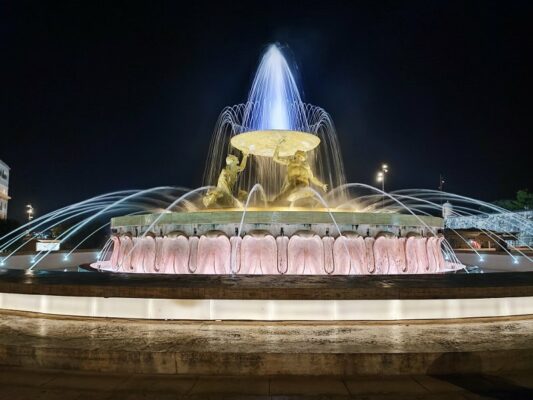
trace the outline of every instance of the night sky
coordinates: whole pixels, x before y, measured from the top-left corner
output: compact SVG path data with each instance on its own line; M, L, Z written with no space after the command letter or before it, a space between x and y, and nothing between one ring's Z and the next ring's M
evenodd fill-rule
M10 217L22 218L25 204L32 202L39 214L98 194L121 189L140 189L159 185L200 186L208 146L218 114L224 106L244 102L261 54L269 43L278 41L297 66L296 73L305 101L323 107L331 114L339 135L349 181L375 184L375 172L384 160L391 166L386 189L417 188L437 189L440 172L446 177L445 190L490 201L511 196L520 188L532 188L532 129L533 63L531 53L533 7L526 1L373 2L285 1L180 2L42 1L0 2L1 55L0 158L12 167Z

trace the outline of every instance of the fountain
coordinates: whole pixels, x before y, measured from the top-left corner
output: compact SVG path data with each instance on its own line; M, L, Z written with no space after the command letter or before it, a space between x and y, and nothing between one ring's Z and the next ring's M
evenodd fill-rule
M94 270L128 273L289 275L348 275L415 274L454 272L465 269L443 235L444 219L439 217L441 212L448 218L487 215L481 209L504 213L500 207L474 199L440 191L422 190L402 190L390 193L362 183L347 183L339 144L333 123L328 113L319 107L303 102L295 79L279 47L271 44L263 55L246 102L225 108L219 116L208 152L204 175L204 185L194 190L169 186L109 193L67 206L35 219L0 238L0 267L11 268L15 257L36 237L65 224L70 226L54 239L60 244L69 243L71 248L62 259L67 263L71 254L95 234L111 227L111 236L90 265ZM26 260L28 270L42 268L52 250L42 250ZM515 265L521 259L532 264L533 259L518 248L514 254L503 248ZM531 220L514 215L512 226L523 226L525 232L533 232ZM483 256L448 223L447 229L454 231L483 263Z
M523 248L502 246L500 234L520 241L517 232L529 238L533 233L533 223L529 213L511 214L496 205L463 196L436 190L410 189L388 192L364 183L347 183L340 148L331 118L323 109L303 102L294 78L279 47L273 44L264 52L246 103L224 108L217 122L207 156L203 186L193 189L168 186L112 192L75 203L36 218L0 238L0 309L95 317L204 320L397 320L509 316L533 313L531 268L533 264L530 241ZM472 274L463 277L457 273L488 272L495 258L470 243L459 230L479 220L498 220L501 232L491 232L488 225L478 228L501 248L494 252L507 274ZM60 227L52 242L63 250L57 253L50 247L28 252L28 245ZM102 248L96 252L78 250L105 229L111 232ZM444 235L445 229L464 242L470 260L465 262L464 251L456 254Z
M271 44L263 55L252 85L247 102L224 109L218 120L208 154L204 176L204 187L188 193L159 213L121 216L111 219L112 249L106 259L91 264L94 269L118 272L188 274L298 274L322 275L428 273L453 271L463 267L443 245L443 219L428 215L408 215L380 210L362 211L347 205L350 201L339 144L331 118L323 109L303 102L293 75L279 47Z

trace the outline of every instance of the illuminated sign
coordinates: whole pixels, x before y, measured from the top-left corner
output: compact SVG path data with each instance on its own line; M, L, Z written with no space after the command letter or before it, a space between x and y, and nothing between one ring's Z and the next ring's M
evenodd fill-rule
M38 241L36 244L36 251L56 251L60 250L60 243L59 241L49 240L44 240L42 241Z

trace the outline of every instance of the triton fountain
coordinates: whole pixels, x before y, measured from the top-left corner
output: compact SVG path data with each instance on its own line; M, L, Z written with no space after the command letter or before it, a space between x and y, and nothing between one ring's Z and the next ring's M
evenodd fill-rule
M173 210L181 201L174 202L162 213L118 217L111 219L113 250L107 259L91 264L94 269L122 272L185 274L377 274L422 273L452 271L462 267L456 260L446 261L443 253L442 220L438 217L381 212L362 212L341 207L349 201L340 148L332 121L323 109L302 102L296 82L284 57L277 45L271 45L263 55L246 103L226 108L219 117L208 155L205 173L206 192L187 193L186 209Z
M96 317L203 320L397 320L509 316L533 313L531 274L533 263L531 246L507 248L490 229L480 228L486 236L498 239L498 260L507 259L506 273L460 275L456 272L483 272L473 264L463 265L464 253L455 253L443 234L445 228L462 240L481 266L488 257L459 232L469 218L484 218L497 212L506 223L501 225L505 235L518 240L516 229L526 236L533 236L533 223L523 214L510 214L495 205L459 195L434 190L408 189L389 193L364 183L347 183L340 148L332 120L324 109L302 102L295 79L280 49L272 44L263 55L246 103L225 108L219 116L208 152L203 185L195 190L168 186L108 193L73 204L36 218L0 238L0 309ZM27 252L28 245L61 226L53 240L63 253L54 252L51 248ZM98 252L79 251L92 237L110 229L107 242Z
M0 267L10 267L15 256L37 236L62 225L70 226L54 239L61 244L71 242L71 249L64 256L64 261L91 236L110 226L112 235L91 265L94 270L127 273L297 275L345 275L418 274L452 272L465 269L443 236L444 220L440 216L443 201L454 202L454 208L445 210L448 216L483 215L479 207L500 213L504 210L491 204L441 191L407 190L389 193L361 183L347 183L339 144L333 123L328 113L321 108L303 102L295 79L279 47L271 44L262 57L246 103L225 108L218 118L208 153L204 175L204 186L191 190L169 186L109 193L68 206L43 216L0 238ZM27 267L30 271L43 265L52 250L43 250L30 257ZM532 222L518 216L511 216L527 231L533 231ZM532 258L517 249L523 260L532 263ZM504 248L516 265L518 257ZM482 254L469 245L482 263Z

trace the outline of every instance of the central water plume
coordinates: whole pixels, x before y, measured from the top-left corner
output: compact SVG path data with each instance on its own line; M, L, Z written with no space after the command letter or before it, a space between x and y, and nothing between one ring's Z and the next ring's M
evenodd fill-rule
M271 135L280 131L293 131L309 133L317 136L320 140L320 145L315 149L307 153L309 164L315 176L332 188L342 185L346 182L340 148L333 123L328 113L321 108L303 102L295 79L285 57L278 46L274 44L268 47L261 59L250 90L246 103L225 108L220 115L215 128L208 155L204 175L204 185L216 185L218 176L225 164L226 155L231 154L241 157L241 152L231 146L230 141L233 136L252 131L259 131L261 135ZM286 173L286 167L273 161L272 157L253 155L244 172L240 175L235 188L235 195L241 190L248 191L256 184L260 184L268 197L272 199L280 192ZM336 197L342 197L343 191L339 190Z
M305 113L305 108L300 96L297 84L286 60L277 45L270 45L262 58L255 76L244 111L242 126L243 131L268 130L288 130L309 132L309 127Z

